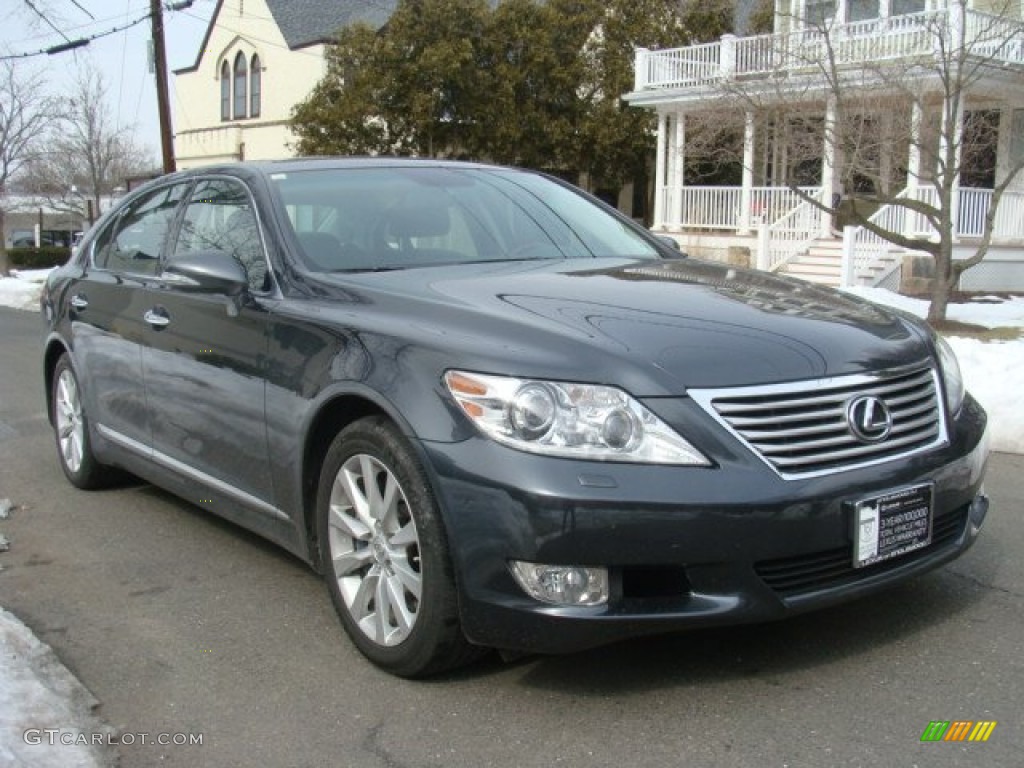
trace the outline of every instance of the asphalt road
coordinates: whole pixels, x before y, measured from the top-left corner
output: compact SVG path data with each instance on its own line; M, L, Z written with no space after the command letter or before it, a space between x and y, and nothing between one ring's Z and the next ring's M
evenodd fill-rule
M1024 659L1024 525L1024 456L993 455L987 485L993 505L984 534L971 552L950 566L872 598L779 623L640 640L568 657L530 658L507 665L493 658L456 675L428 682L402 682L372 668L347 642L319 579L300 562L247 533L145 484L91 494L72 489L59 470L43 408L39 361L40 319L31 313L0 309L0 494L21 507L0 528L12 544L0 558L0 604L14 612L48 643L102 703L97 713L124 734L202 734L202 746L125 745L119 748L122 766L379 766L383 768L519 766L1017 766L1023 763ZM999 722L987 743L920 743L930 720L993 720Z

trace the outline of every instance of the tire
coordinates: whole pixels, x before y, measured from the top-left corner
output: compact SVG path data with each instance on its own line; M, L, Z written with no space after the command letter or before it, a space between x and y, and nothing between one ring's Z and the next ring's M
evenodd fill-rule
M405 439L391 422L379 416L359 420L340 432L330 446L322 468L317 497L317 529L327 587L346 632L361 653L378 666L400 677L425 677L467 663L483 653L464 638L459 621L457 594L443 522L423 469Z
M76 487L87 490L105 487L111 484L116 476L115 470L97 461L92 450L88 417L84 409L78 380L66 354L59 359L54 370L51 419L54 429L59 462L66 477Z

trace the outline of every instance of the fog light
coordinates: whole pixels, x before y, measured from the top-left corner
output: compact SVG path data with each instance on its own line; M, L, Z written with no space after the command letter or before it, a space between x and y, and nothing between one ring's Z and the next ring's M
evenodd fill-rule
M579 605L588 606L605 604L608 600L608 582L607 569L589 567L549 565L515 561L511 561L512 572L521 588L535 599L555 605Z

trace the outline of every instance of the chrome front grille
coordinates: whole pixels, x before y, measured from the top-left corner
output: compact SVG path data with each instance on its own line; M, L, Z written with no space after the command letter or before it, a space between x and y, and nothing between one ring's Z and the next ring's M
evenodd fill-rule
M840 377L799 383L741 388L690 391L690 395L783 477L796 477L838 471L916 453L943 444L946 436L937 375L931 367L907 371ZM891 415L891 428L884 439L869 443L856 435L848 416L851 402L863 396L880 399Z

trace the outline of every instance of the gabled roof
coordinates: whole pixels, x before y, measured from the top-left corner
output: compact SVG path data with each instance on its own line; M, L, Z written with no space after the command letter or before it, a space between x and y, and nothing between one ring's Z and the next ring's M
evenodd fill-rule
M275 22L291 50L331 41L339 30L354 23L363 22L378 30L385 24L398 4L398 0L265 0ZM219 0L211 17L194 65L175 70L176 75L198 70L203 53L208 47L210 38L225 1Z
M376 29L384 25L396 8L398 0L265 0L290 49L295 49L331 40L341 28L359 22L365 23Z

